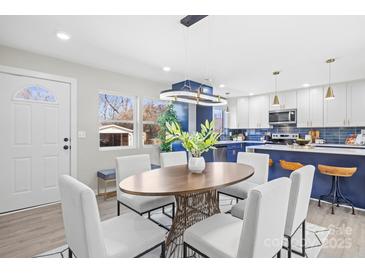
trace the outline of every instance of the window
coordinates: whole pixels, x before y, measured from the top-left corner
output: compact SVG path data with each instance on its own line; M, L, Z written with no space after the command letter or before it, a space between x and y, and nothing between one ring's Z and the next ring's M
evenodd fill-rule
M155 99L150 99L144 98L143 101L143 141L144 145L159 144L158 133L160 129L159 125L157 124L158 116L166 110L167 102Z
M37 102L56 103L56 99L54 95L50 93L47 89L37 86L30 86L21 90L16 93L14 99L17 100L27 100L35 102Z
M99 133L100 147L133 147L135 143L135 98L133 97L120 96L103 93L99 93Z

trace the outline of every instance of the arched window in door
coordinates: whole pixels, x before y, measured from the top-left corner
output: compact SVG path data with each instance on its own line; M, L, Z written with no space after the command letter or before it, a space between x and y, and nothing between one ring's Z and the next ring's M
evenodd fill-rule
M56 103L56 98L49 90L42 87L36 85L32 85L24 88L17 92L14 97L14 100L27 100L35 102L37 102Z

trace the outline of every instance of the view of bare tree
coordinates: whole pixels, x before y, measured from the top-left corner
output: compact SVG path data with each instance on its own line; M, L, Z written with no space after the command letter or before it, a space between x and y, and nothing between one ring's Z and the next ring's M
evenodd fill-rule
M123 96L119 96L99 93L99 120L101 121L114 120L118 120L133 121L133 103L132 98Z

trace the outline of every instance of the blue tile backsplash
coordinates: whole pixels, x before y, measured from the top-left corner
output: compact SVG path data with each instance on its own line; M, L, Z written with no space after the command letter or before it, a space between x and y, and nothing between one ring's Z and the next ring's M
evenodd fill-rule
M328 144L344 144L347 137L348 137L354 134L360 134L362 129L365 129L364 127L344 127L322 128L308 128L286 127L273 127L275 128L263 129L229 129L229 132L232 132L233 135L242 133L246 134L247 139L250 140L259 141L262 136L267 132L276 133L299 133L301 138L311 130L320 130L320 138L325 140Z

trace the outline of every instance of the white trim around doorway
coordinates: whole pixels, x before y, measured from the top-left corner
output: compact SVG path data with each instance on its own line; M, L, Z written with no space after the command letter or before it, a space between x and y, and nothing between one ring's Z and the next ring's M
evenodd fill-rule
M77 79L56 75L35 71L25 69L6 66L0 65L0 72L20 76L25 76L29 77L60 82L70 84L71 91L70 94L70 118L71 146L71 156L70 175L77 178Z

